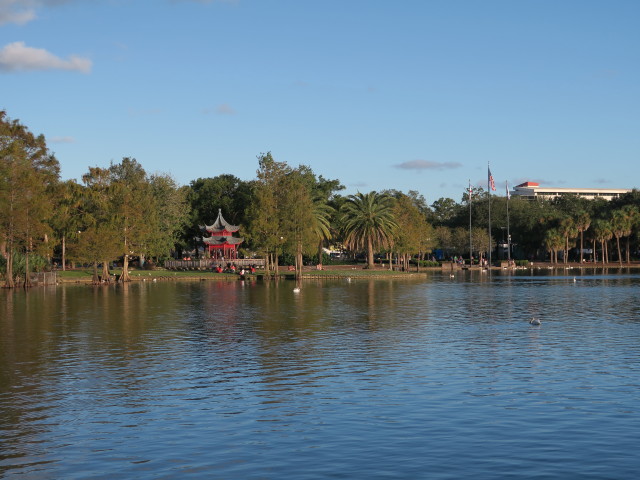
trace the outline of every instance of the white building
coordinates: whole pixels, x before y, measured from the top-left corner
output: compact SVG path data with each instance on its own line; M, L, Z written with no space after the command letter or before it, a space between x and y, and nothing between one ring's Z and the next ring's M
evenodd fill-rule
M570 188L548 187L540 187L539 183L531 182L526 182L514 187L510 195L523 197L529 199L549 199L569 194L573 194L588 199L601 198L607 200L611 200L631 191L630 189L606 189L584 188Z

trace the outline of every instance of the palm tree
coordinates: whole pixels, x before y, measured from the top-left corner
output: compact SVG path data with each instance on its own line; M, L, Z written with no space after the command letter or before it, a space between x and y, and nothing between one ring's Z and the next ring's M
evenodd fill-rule
M637 206L633 205L625 205L622 209L627 219L629 228L626 232L626 260L627 264L630 264L630 243L633 230L637 228L640 224L640 211Z
M618 210L614 210L611 215L612 216L611 221L612 232L616 239L619 265L622 266L622 259L620 243L620 238L630 235L632 229L631 220L627 213L624 210L620 209Z
M335 210L321 199L317 199L313 202L312 217L312 225L313 231L318 240L318 264L322 266L323 245L325 240L331 240L331 224L330 220L331 216Z
M563 254L563 263L568 264L569 244L569 240L574 238L578 230L576 226L575 221L570 217L564 217L560 222L559 233L564 237L565 243Z
M559 249L563 248L565 244L565 239L561 233L558 229L550 229L545 232L545 236L544 241L545 246L550 253L550 259L551 263L557 263L557 259L558 257L557 253Z
M612 231L611 224L605 220L598 219L593 222L594 239L601 244L602 257L602 261L603 265L608 262L608 255L607 242L611 239L613 235ZM595 254L595 247L594 252Z
M354 195L349 195L341 210L342 227L345 238L344 242L347 247L353 249L362 249L366 248L368 269L374 267L374 250L389 245L397 225L393 215L393 208L394 200L390 197L373 191L366 194L358 193Z
M588 213L584 212L579 214L575 222L575 226L580 234L580 263L583 264L584 235L584 232L589 229L591 222L591 218Z

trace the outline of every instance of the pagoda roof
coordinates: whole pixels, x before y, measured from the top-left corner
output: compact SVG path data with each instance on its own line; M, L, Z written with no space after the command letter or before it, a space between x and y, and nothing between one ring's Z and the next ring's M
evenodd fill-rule
M203 227L206 231L211 232L217 232L226 231L231 233L236 232L240 229L240 226L231 225L222 217L221 208L218 212L218 217L212 225L206 225Z
M201 240L207 245L226 245L224 244L233 245L237 245L241 244L245 239L240 237L224 236L217 236L213 236L204 238Z

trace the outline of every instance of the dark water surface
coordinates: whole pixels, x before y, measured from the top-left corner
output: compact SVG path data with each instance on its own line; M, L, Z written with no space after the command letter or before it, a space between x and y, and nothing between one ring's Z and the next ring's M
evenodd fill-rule
M294 295L292 281L273 285L257 282L138 283L115 287L60 286L55 288L0 292L0 477L38 479L211 478L215 479L436 478L585 478L636 479L640 470L640 276L635 274L555 276L464 273L454 276L435 274L416 280L341 280L304 283L302 292ZM532 314L542 319L542 326L528 325Z

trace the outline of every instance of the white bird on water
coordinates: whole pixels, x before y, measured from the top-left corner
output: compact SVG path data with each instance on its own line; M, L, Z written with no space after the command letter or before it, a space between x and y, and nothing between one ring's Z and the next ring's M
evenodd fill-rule
M302 290L298 287L295 287L293 290L294 293L298 293Z
M537 318L536 317L532 317L529 322L532 325L541 325L541 321Z

